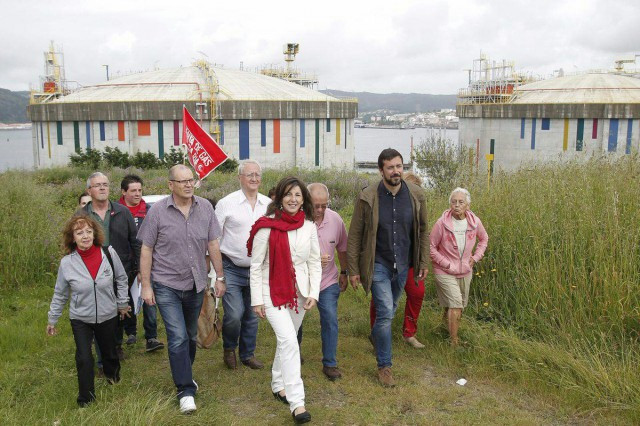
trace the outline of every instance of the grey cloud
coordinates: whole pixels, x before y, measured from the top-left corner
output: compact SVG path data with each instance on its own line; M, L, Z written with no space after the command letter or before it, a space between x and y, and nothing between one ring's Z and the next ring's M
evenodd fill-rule
M299 68L319 74L321 87L382 92L452 93L466 84L467 74L462 70L469 67L481 50L496 60L514 60L518 69L546 76L561 66L566 70L611 67L618 56L639 53L640 28L635 21L640 14L640 4L632 0L616 2L615 8L592 0L539 1L534 4L529 1L420 1L398 6L396 12L382 17L368 27L359 15L319 19L317 9L302 5L300 13L283 15L275 8L272 16L260 16L267 8L251 12L225 4L224 14L207 2L196 3L197 12L185 17L175 12L175 8L161 2L152 9L133 3L84 3L80 6L61 2L49 4L31 0L25 0L5 6L0 21L0 38L5 42L0 53L0 86L22 91L42 73L42 54L51 39L64 46L67 77L87 85L105 80L104 64L109 64L111 73L136 71L189 64L204 51L211 61L236 69L241 61L248 70L270 63L284 64L281 49L285 42L300 42L301 51L296 62ZM113 35L129 32L135 37L130 49L111 49L107 42ZM373 2L367 7L374 11L381 4ZM29 30L25 32L25 17L28 17ZM329 2L323 8L339 7Z

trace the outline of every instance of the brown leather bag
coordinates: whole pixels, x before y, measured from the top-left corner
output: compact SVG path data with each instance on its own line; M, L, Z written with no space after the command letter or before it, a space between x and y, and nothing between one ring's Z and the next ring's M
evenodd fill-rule
M216 341L221 337L222 323L219 317L218 306L219 299L215 297L211 289L207 288L205 291L204 298L200 314L198 320L197 347L206 349L211 348Z

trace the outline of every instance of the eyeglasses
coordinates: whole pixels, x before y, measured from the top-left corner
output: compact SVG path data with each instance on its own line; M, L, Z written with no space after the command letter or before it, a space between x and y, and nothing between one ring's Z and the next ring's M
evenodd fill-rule
M99 183L91 185L91 188L107 188L109 187L109 183Z
M175 182L180 184L183 185L183 186L188 184L193 185L195 181L196 180L192 178L190 179L178 180L170 179L171 182Z
M261 174L257 173L252 173L250 174L241 174L241 175L246 177L250 179L259 179L261 178Z

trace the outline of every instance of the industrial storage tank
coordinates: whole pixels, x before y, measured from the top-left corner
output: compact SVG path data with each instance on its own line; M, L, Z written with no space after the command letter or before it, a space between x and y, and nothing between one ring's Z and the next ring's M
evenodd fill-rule
M470 80L470 88L459 91L457 109L459 120L459 140L461 144L476 151L476 162L482 169L487 169L487 161L492 160L494 169L513 170L524 164L590 157L595 153L606 153L614 155L623 155L638 151L640 142L640 80L631 73L602 71L570 75L561 75L550 79L528 82L522 76L511 73L485 74L480 82Z
M199 61L192 66L143 72L115 78L100 84L82 87L74 91L57 90L55 73L45 82L54 88L34 95L28 111L33 127L34 165L44 167L68 164L70 154L86 148L102 150L106 147L118 148L130 154L149 151L162 158L172 147L178 148L181 142L182 126L182 109L184 105L205 130L209 131L227 154L239 160L250 158L260 161L265 167L331 167L354 168L354 146L353 127L357 112L357 99L338 99L297 84L253 72L226 68Z

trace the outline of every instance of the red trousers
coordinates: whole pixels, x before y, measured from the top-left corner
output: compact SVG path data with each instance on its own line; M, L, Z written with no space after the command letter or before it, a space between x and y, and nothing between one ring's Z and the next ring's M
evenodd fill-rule
M408 272L406 283L404 288L407 296L405 308L403 327L403 337L411 337L415 335L417 331L417 323L424 297L425 289L424 280L418 282L417 287L414 278L414 271L411 267ZM375 322L376 314L375 307L372 299L370 305L370 325L372 329Z

